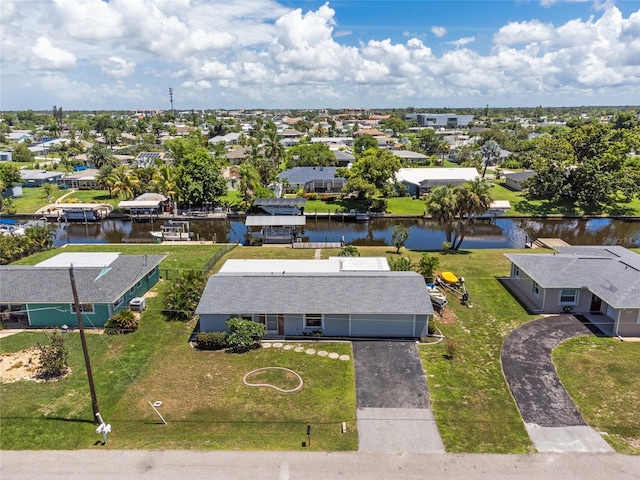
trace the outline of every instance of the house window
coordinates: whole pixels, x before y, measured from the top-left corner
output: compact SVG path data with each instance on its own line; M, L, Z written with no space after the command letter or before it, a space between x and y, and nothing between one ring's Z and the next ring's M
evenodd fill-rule
M130 288L129 293L133 294L135 291L135 287L136 289L135 285L134 285Z
M513 268L513 275L515 278L519 278L520 276L520 271L519 267L514 265Z
M306 314L305 317L305 328L323 328L322 321L322 314L316 313L312 313L314 314Z
M136 284L136 288L140 288L142 284L142 280L139 280Z
M560 293L560 298L559 305L577 305L577 289L562 289Z
M83 303L79 304L80 311L81 313L90 314L94 313L94 305L90 303ZM71 304L71 311L72 313L76 313L75 304Z
M124 301L124 297L120 297L113 305L114 309L119 307Z
M533 282L532 287L532 292L535 297L539 297L540 291L540 286L535 282Z

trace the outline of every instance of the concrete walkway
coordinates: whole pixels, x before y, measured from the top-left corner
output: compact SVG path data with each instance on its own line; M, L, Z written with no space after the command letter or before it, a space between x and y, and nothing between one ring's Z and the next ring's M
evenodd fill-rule
M502 349L501 358L504 374L520 411L531 440L540 452L610 452L614 451L600 435L586 424L576 406L558 378L551 357L552 350L567 339L577 336L593 334L588 328L571 315L558 315L527 323L512 332L506 339Z
M353 342L357 406L356 414L359 439L359 451L373 453L444 453L444 448L429 403L429 394L425 376L419 359L415 342L365 342Z

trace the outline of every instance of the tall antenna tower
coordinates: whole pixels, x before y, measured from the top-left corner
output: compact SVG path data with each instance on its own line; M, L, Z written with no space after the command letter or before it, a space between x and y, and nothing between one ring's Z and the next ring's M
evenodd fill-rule
M171 105L171 109L172 111L174 110L173 99L173 88L170 87L169 90L170 101Z

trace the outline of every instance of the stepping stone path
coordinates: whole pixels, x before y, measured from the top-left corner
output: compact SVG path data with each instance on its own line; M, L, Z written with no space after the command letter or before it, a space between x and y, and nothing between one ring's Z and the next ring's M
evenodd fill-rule
M306 348L302 346L294 346L290 344L285 344L281 342L269 343L271 342L262 342L261 345L262 348L281 348L284 350L293 350L298 353L303 352L309 355L317 355L321 357L327 357L331 359L338 359L344 361L348 361L351 357L348 355L340 355L334 352L328 352L323 350L317 351L312 348Z

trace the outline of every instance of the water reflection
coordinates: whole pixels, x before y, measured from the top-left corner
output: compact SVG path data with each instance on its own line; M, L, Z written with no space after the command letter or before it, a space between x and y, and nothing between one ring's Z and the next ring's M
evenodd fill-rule
M607 219L507 219L501 218L495 224L477 223L469 226L462 248L523 248L526 242L541 237L556 237L574 245L608 245L617 244L629 247L640 246L640 222L631 222ZM436 222L420 218L400 219L374 219L364 223L353 223L309 217L301 235L304 241L322 241L338 242L344 237L345 242L360 245L391 245L393 227L398 223L405 225L410 233L406 246L411 249L422 250L440 249L447 238ZM153 242L150 231L159 230L163 222L135 223L118 219L108 219L100 223L78 224L61 224L57 230L56 245L69 243L132 243ZM195 239L225 243L246 242L246 228L242 219L198 220L189 222Z

